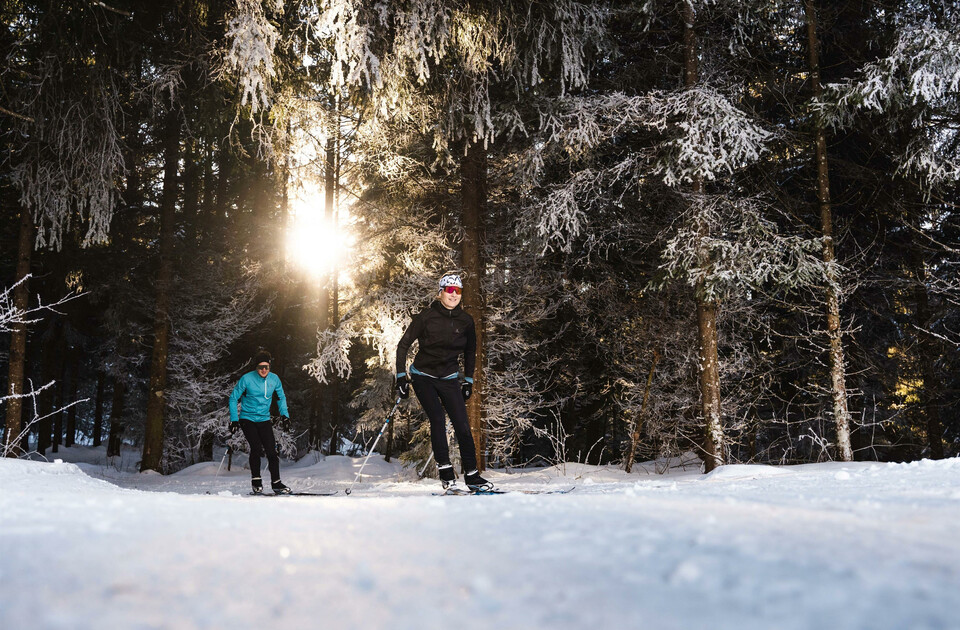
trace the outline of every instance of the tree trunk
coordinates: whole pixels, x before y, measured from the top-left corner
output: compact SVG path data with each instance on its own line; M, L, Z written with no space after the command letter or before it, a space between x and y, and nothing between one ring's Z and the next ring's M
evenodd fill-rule
M123 419L124 403L126 386L123 380L117 376L113 376L113 389L107 452L107 456L119 456L121 452L122 437L124 428Z
M202 150L203 163L200 187L202 191L198 224L199 238L199 245L201 249L208 249L213 235L212 230L216 223L215 216L215 199L214 195L215 185L215 180L213 167L214 161L213 149L209 142L205 142L200 145Z
M333 230L338 180L337 164L338 160L338 149L337 136L339 121L334 111L326 121L327 135L324 151L324 210L322 226L323 231ZM317 383L317 429L318 443L322 445L323 426L329 423L331 427L331 441L327 452L335 453L337 448L333 441L335 430L335 425L330 413L337 404L331 384ZM319 287L317 328L320 333L329 330L331 321L331 301L332 279L335 272L328 269L320 269L318 282ZM330 105L336 110L336 101Z
M213 450L215 434L209 431L203 433L200 437L198 448L198 460L201 462L206 462L213 461Z
M336 109L337 121L335 132L336 143L335 148L335 174L333 190L334 194L333 204L334 208L332 226L333 232L339 234L339 211L341 171L341 148L339 106L340 101L338 96ZM340 379L338 374L334 373L331 375L330 394L330 406L331 410L330 421L332 429L331 434L331 441L335 438L339 427L340 413ZM331 301L332 313L332 328L336 329L339 325L339 261L335 258L332 271Z
M324 454L323 445L323 429L322 422L319 416L319 401L320 399L319 388L315 388L308 393L309 406L309 439L310 447L316 450L321 454Z
M336 140L333 136L335 126L331 123L328 130L329 135L326 142L325 151L324 178L324 213L322 226L325 231L332 229L336 195L337 181L336 163L337 159L337 151ZM321 323L325 331L329 321L329 285L329 270L324 269L321 278Z
M329 446L328 450L328 454L332 454L335 455L339 453L339 439L339 427L335 425L331 427L331 433Z
M66 397L66 388L67 362L64 358L68 351L66 341L60 345L60 350L57 354L61 361L60 366L60 377L56 387L57 393L56 412L54 416L54 420L52 440L52 453L58 453L60 445L63 443L64 423L64 409Z
M201 174L201 167L197 141L192 139L186 143L183 194L183 209L185 241L185 249L186 253L192 253L198 245L200 232L199 221Z
M276 323L272 328L273 332L269 346L277 356L291 356L293 351L292 341L297 335L292 316L296 311L291 308L292 296L302 299L303 293L286 280L293 277L288 274L287 259L287 248L290 232L289 195L291 172L291 153L288 149L282 166L277 172L275 184L280 193L279 202L279 246L277 251L278 273L285 281L281 283L274 308L274 319ZM286 137L291 138L291 126L289 121L286 128ZM304 276L297 273L298 285Z
M718 357L717 315L718 303L707 297L702 284L696 289L696 310L698 323L701 408L705 429L704 454L705 473L724 464L724 439L720 408L720 387ZM695 29L696 14L690 2L683 2L682 16L684 23L683 41L684 59L684 83L687 88L694 88L699 81L698 44ZM703 181L696 177L690 189L694 195L703 195ZM704 223L700 235L703 239L709 236L709 227ZM704 252L700 261L702 265L711 265Z
M105 376L102 371L98 371L97 378L97 386L95 403L94 422L92 434L93 444L94 447L99 447L102 442L103 401L105 385Z
M13 291L13 305L15 309L22 312L27 308L29 293L29 282L26 278L30 271L31 259L33 248L33 224L30 212L21 206L18 245L18 255L16 271L16 281L23 280ZM24 391L24 382L27 334L27 325L15 323L12 327L9 357L7 396L22 395ZM6 412L4 452L11 457L18 457L21 453L17 442L23 429L22 416L23 398L11 398L6 401L7 408Z
M227 216L231 199L230 192L230 178L233 167L233 159L229 150L229 143L223 139L217 152L217 177L215 201L215 216L211 218L212 228L211 244L226 239Z
M483 415L485 388L485 338L486 303L482 280L485 269L483 250L484 235L483 222L486 200L487 156L483 144L472 144L461 162L463 216L462 221L464 232L461 263L465 274L463 280L464 310L472 316L475 323L477 346L473 393L467 404L468 418L476 449L478 467L481 472L486 468L486 440Z
M699 337L701 342L701 351L700 355L701 371L702 411L705 420L705 448L707 456L704 471L708 472L725 463L723 450L724 438L720 410L720 388L718 350L718 336L716 327L717 311L717 303L710 301L701 301L697 307Z
M395 422L389 422L387 430L386 443L384 448L385 460L388 464L391 461L394 443L394 428Z
M278 229L273 220L273 187L275 179L270 172L270 167L261 160L256 160L253 170L253 175L249 180L250 191L253 202L253 211L254 221L257 237L253 246L260 249L260 258L267 267L271 267L278 257Z
M941 354L938 341L929 335L929 326L932 319L929 306L929 299L926 287L926 268L922 257L918 255L915 261L916 290L915 294L916 308L916 316L919 338L918 348L923 386L920 396L922 408L926 417L926 429L931 459L943 459L945 455L942 436L943 434L938 397L941 387L940 378L936 363Z
M636 418L634 428L628 453L625 459L625 472L631 473L642 429L652 383L656 366L660 358L660 354L655 349L645 388L641 408Z
M78 400L79 382L79 348L71 348L68 354L70 375L69 382L69 391L70 393L68 403L72 405L67 412L67 418L65 440L64 445L71 448L75 443L76 439L77 425L76 421L77 407L74 403Z
M175 110L167 114L164 126L164 172L163 189L160 212L159 263L157 278L154 327L154 340L152 352L143 450L140 471L153 470L160 472L162 465L164 430L166 373L170 330L169 309L173 278L175 222L176 218L177 180L179 144L179 120Z
M51 388L39 395L38 406L38 414L41 419L38 424L38 437L37 450L39 454L45 455L46 449L51 447L52 427L52 412L55 407L55 392ZM56 348L58 347L60 332L60 321L52 321L46 333L46 338L41 345L41 386L51 383L54 379Z
M845 362L840 325L839 298L834 287L830 286L827 291L827 324L830 347L831 388L837 437L837 457L842 461L854 461L850 437L851 418L849 413L845 380ZM835 259L832 223L832 209L829 185L829 173L825 132L822 122L815 118L815 155L817 171L817 195L821 221L821 229L824 242L822 255L826 263L832 263ZM813 0L805 0L805 9L807 24L809 69L811 73L811 84L814 98L820 98L822 91L820 73L817 17Z
M287 249L287 242L289 227L289 193L290 177L291 151L287 150L283 167L280 175L279 184L281 192L280 207L280 235L278 252L279 260L279 268L282 274L286 271ZM284 291L281 301L281 309L285 310L288 306L289 299ZM287 137L291 138L291 126L288 120L287 129Z

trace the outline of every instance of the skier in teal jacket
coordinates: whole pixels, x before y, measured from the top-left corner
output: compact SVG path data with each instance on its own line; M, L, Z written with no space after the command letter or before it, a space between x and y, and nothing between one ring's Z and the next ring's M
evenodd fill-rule
M272 358L269 352L261 351L256 356L254 361L256 368L242 376L230 396L229 402L230 424L231 435L240 427L250 446L250 455L249 460L254 494L261 494L263 486L260 470L262 455L266 455L271 478L271 486L274 494L288 494L292 491L280 481L279 463L270 415L270 410L274 393L277 393L279 410L282 419L286 419L289 415L284 392L279 377L270 371Z

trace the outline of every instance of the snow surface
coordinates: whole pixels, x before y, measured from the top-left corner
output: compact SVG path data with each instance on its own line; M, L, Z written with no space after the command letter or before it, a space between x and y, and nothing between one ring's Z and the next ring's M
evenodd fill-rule
M902 464L838 463L785 467L727 466L704 476L689 468L657 476L654 463L629 475L617 469L579 465L488 475L502 488L577 487L569 494L441 497L436 480L410 481L412 473L375 455L351 496L344 494L362 460L343 457L314 458L283 466L283 480L297 490L341 489L332 497L250 497L241 457L217 476L218 462L199 464L171 476L129 473L133 458L111 462L95 449L79 447L58 454L79 464L0 460L0 628L350 628L367 629L616 628L687 629L702 628L801 628L924 629L960 627L960 459Z

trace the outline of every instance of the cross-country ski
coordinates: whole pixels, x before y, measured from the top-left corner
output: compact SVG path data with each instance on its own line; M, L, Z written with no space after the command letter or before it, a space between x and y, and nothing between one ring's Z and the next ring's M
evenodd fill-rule
M333 496L339 493L338 491L326 492L300 492L292 491L294 492L280 493L260 493L250 492L247 496L259 496L263 497L278 496Z
M517 493L522 494L566 494L574 490L575 486L563 489L554 489L550 490L542 489L512 489L508 490L496 488L473 490L455 487L452 487L438 493L432 493L436 496L460 496L483 495L493 495Z

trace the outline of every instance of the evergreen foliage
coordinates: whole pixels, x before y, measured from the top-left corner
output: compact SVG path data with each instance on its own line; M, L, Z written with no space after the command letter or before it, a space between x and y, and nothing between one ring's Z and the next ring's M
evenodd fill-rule
M954 200L960 181L960 10L951 2L817 3L821 95L812 89L804 2L648 2L488 0L179 0L163 3L2 2L0 230L0 379L6 393L37 390L21 413L33 451L93 440L95 406L109 410L95 434L144 445L161 322L168 324L161 444L163 473L211 457L213 442L226 440L226 397L258 348L269 348L289 399L291 425L276 429L289 457L359 450L392 406L395 346L412 315L429 304L442 271L463 270L483 311L482 426L487 466L510 466L575 459L611 464L706 452L697 304L715 304L723 461L782 463L838 458L828 304L837 304L856 459L907 460L960 454L960 223ZM382 450L422 466L431 455L420 407L413 403L400 411ZM315 236L307 250L349 248L312 270L299 265L289 243L311 211L332 239ZM833 239L821 230L816 134L825 133ZM685 16L695 15L697 81L684 80ZM29 214L30 276L17 275L20 212ZM27 334L22 379L13 361L16 334ZM463 268L470 244L479 243L478 268ZM468 225L469 204L480 204L479 225ZM15 300L16 287L29 288L29 305ZM167 315L158 306L158 291L169 291ZM74 417L53 412L78 399Z

